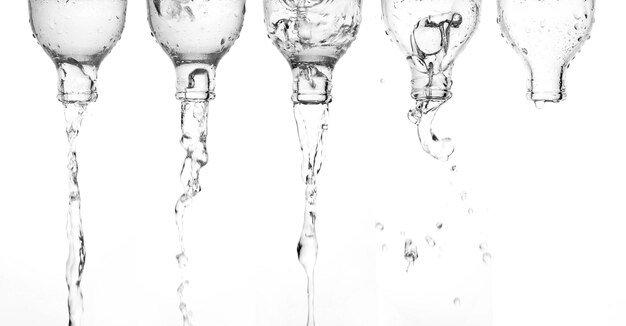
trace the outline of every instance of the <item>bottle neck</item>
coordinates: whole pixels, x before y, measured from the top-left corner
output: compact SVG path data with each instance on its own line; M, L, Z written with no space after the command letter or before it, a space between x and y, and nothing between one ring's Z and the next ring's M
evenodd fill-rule
M544 67L531 67L530 77L528 83L528 91L527 95L528 99L535 101L556 102L560 102L566 98L565 83L565 78L566 68L562 66L555 66L551 64Z
M180 100L203 101L211 100L215 98L215 88L216 66L211 64L199 63L176 63L176 73L177 77L176 92L176 98Z
M93 65L84 65L78 62L74 62L70 63L66 62L57 62L58 82L58 100L66 104L79 103L87 103L96 101L98 96L96 83L97 79L98 67Z
M445 101L452 97L451 87L453 83L451 77L452 64L445 70L437 72L432 70L424 72L412 65L412 97L417 100L430 100ZM413 62L409 60L411 64Z
M329 66L315 64L303 63L292 67L293 81L294 79L292 100L294 103L309 104L329 104L332 100L331 92L332 90L332 72L333 68Z

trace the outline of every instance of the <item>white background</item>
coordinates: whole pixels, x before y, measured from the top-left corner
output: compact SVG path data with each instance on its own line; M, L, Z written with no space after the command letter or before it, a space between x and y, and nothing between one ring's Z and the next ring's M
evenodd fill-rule
M460 182L477 214L460 217L441 216L443 198L440 194L450 191L447 167L426 156L418 146L416 131L404 116L411 105L408 65L384 33L378 1L366 0L360 36L336 68L326 159L319 183L318 325L376 325L376 293L369 290L387 276L377 274L380 241L374 231L374 221L383 221L391 233L415 221L451 220L469 230L457 243L477 244L490 233L493 300L485 294L486 306L493 304L493 325L622 325L626 323L625 207L626 161L622 144L626 136L623 90L623 16L626 6L622 1L598 1L593 35L568 72L568 100L538 112L525 98L526 72L520 58L503 42L497 25L495 1L484 1L480 29L455 65L453 99L442 108L437 128L455 140ZM305 277L294 250L302 222L303 187L299 177L300 156L290 104L291 76L287 64L265 36L261 1L249 1L242 36L218 67L217 99L211 103L209 140L211 161L201 176L204 186L187 219L189 256L196 269L192 283L199 292L198 317L216 325L282 325L305 324ZM150 36L143 0L131 0L123 38L101 67L99 82L100 99L89 109L79 141L80 178L88 256L84 279L87 325L172 325L180 323L176 294L176 242L173 207L181 188L177 176L184 153L179 147L179 110L174 94L174 71L170 61ZM67 198L66 143L61 105L56 102L56 75L52 63L31 37L26 1L5 1L0 27L1 96L4 106L0 113L0 325L58 325L66 322L64 270L66 254L65 219ZM434 317L428 320L431 325L466 325L474 322Z

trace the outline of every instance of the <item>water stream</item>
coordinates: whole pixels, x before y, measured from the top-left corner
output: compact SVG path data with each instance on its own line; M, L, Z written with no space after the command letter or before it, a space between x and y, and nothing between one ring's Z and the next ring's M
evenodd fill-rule
M318 248L315 226L317 215L316 203L317 199L317 188L316 179L322 165L324 139L328 127L327 120L329 111L328 104L294 104L294 113L303 157L302 170L302 178L306 185L305 196L305 207L303 227L297 247L298 258L306 273L307 280L308 313L307 326L314 326L314 271L317 258Z
M179 253L176 257L180 271L181 278L181 282L177 290L180 302L179 307L183 317L183 326L192 326L192 312L185 298L185 289L189 286L189 281L187 275L187 268L188 258L186 254L184 242L184 218L186 210L191 203L193 199L201 190L199 175L201 168L208 163L208 155L206 143L207 133L208 107L208 101L194 101L186 100L182 102L181 115L181 126L183 135L180 142L187 154L181 172L180 177L185 189L183 193L178 200L175 207L176 222L178 230L179 244Z
M82 276L85 264L86 255L81 214L80 210L81 206L81 200L78 179L78 168L76 146L76 139L79 133L83 118L83 115L87 108L87 104L78 102L65 104L66 133L69 146L68 160L69 192L69 205L67 219L67 235L69 246L69 253L66 265L66 281L68 289L68 300L69 322L70 326L81 326L84 308L83 305L83 296L81 286Z

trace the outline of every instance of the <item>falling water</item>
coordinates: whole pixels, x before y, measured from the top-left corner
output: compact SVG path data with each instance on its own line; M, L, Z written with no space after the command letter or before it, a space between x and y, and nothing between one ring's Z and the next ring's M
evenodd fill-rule
M298 258L306 273L307 279L308 313L307 326L314 326L314 272L318 249L315 226L317 212L316 207L317 191L316 178L322 166L324 138L327 130L328 104L294 104L294 113L303 157L302 170L302 177L306 185L304 222L301 235L297 247Z
M69 253L66 265L66 280L69 294L68 299L69 321L69 326L80 326L82 323L83 307L83 296L81 286L82 277L86 256L81 214L80 212L81 200L77 176L78 174L78 167L76 149L76 139L79 133L84 113L87 107L86 103L67 103L65 107L66 132L69 145L68 162L67 166L69 174L69 208L67 218L67 235L69 246Z
M444 80L449 78L449 69L453 66L448 56L450 48L450 36L452 28L459 28L463 22L463 17L458 13L451 12L438 15L429 16L422 19L416 24L410 38L413 55L410 58L414 65L420 72L428 77L428 82L423 86L428 90L426 94L418 96L416 107L408 112L409 120L418 125L418 133L421 145L426 152L438 160L447 161L454 151L454 147L450 138L439 139L431 130L433 121L441 105L447 101L451 95L448 90L441 94L433 94L432 92L443 92L438 89L431 89L435 84L442 83L439 79L443 76Z
M181 277L181 282L177 290L180 302L179 308L183 316L183 326L191 326L192 313L185 299L185 289L189 284L186 271L188 259L186 255L183 236L185 231L183 227L185 211L191 203L193 199L201 190L199 179L199 173L202 167L206 165L208 161L208 155L206 143L207 133L208 105L208 101L196 101L186 100L182 102L181 115L181 126L183 135L180 142L187 153L180 176L182 182L185 187L185 191L178 200L175 208L176 222L178 229L180 252L176 257L179 266Z

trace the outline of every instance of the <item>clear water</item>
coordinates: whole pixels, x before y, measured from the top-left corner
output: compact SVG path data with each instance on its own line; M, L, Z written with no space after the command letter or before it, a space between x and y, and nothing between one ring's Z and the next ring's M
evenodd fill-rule
M595 0L498 0L498 20L504 38L525 61L530 73L528 84L528 98L534 101L538 109L542 108L546 102L558 102L566 98L565 78L566 70L570 62L579 51L584 43L589 37L594 20Z
M84 308L83 303L83 295L81 287L82 277L86 259L86 253L82 223L81 210L81 198L78 180L78 167L76 145L76 140L79 133L83 118L87 105L79 103L80 104L66 104L65 109L66 131L69 147L68 159L69 193L69 206L67 218L67 235L69 247L69 253L66 265L66 281L69 293L68 297L69 325L74 326L82 325L82 320Z
M183 325L188 326L192 325L192 313L185 298L185 288L190 284L186 274L188 259L185 249L184 240L184 218L186 210L191 203L193 199L201 190L199 177L201 168L208 163L208 154L206 142L207 136L208 106L208 101L183 101L181 111L181 126L183 135L180 142L187 154L180 174L181 182L185 188L183 193L178 200L175 207L176 223L178 230L180 252L176 257L181 273L181 282L177 290L179 298L179 308L183 317Z
M243 24L245 9L245 0L147 0L148 10L148 18L153 35L164 50L176 64L189 63L193 62L217 65L219 61L230 49L239 37Z
M325 135L328 128L327 121L329 108L327 104L312 105L294 104L294 114L297 126L301 149L303 154L302 177L306 185L305 194L305 207L303 227L297 247L298 258L305 271L307 278L307 287L308 309L307 326L315 326L314 309L314 272L318 251L318 245L315 226L317 215L316 207L317 203L317 176L322 166Z
M327 121L331 96L333 68L355 39L361 20L361 0L264 0L264 8L265 24L269 37L292 67L294 114L303 155L302 178L306 185L304 222L297 248L298 258L305 271L307 278L307 299L308 303L307 326L315 326L314 305L314 273L318 250L315 224L317 216L317 176L322 166L324 138L328 127ZM381 223L380 228L384 229Z
M207 137L208 103L215 95L216 67L220 60L230 49L238 38L242 29L245 12L245 0L147 0L148 12L148 19L153 36L175 65L177 77L177 88L176 97L182 102L181 117L182 138L180 142L187 154L180 175L181 181L185 189L176 203L175 212L179 241L179 252L176 257L180 271L181 281L177 291L179 299L179 306L185 326L191 326L193 313L185 294L190 284L187 274L188 257L186 253L184 241L184 221L186 211L193 199L201 190L199 177L200 171L208 162Z
M120 39L125 23L127 0L28 0L30 20L33 36L53 61L56 66L58 74L58 99L63 103L66 123L66 132L69 145L68 161L69 189L67 225L67 233L69 252L66 264L66 280L68 291L69 326L81 326L84 310L81 284L86 260L85 239L82 226L81 207L81 197L78 180L78 166L76 142L85 112L89 103L97 100L97 71L101 62Z
M356 37L361 20L361 0L264 0L265 16L265 22L269 37L291 64L306 62L333 66L346 51Z
M450 138L439 138L432 131L432 123L441 105L452 96L452 68L455 60L471 38L479 22L480 0L382 0L383 18L387 27L387 33L393 42L397 44L409 62L412 72L412 95L417 101L416 107L410 110L408 116L410 121L418 125L418 134L422 148L436 159L446 161L455 150Z
M30 20L33 34L45 51L57 62L77 61L84 65L89 64L97 67L121 37L125 22L127 0L29 0Z

